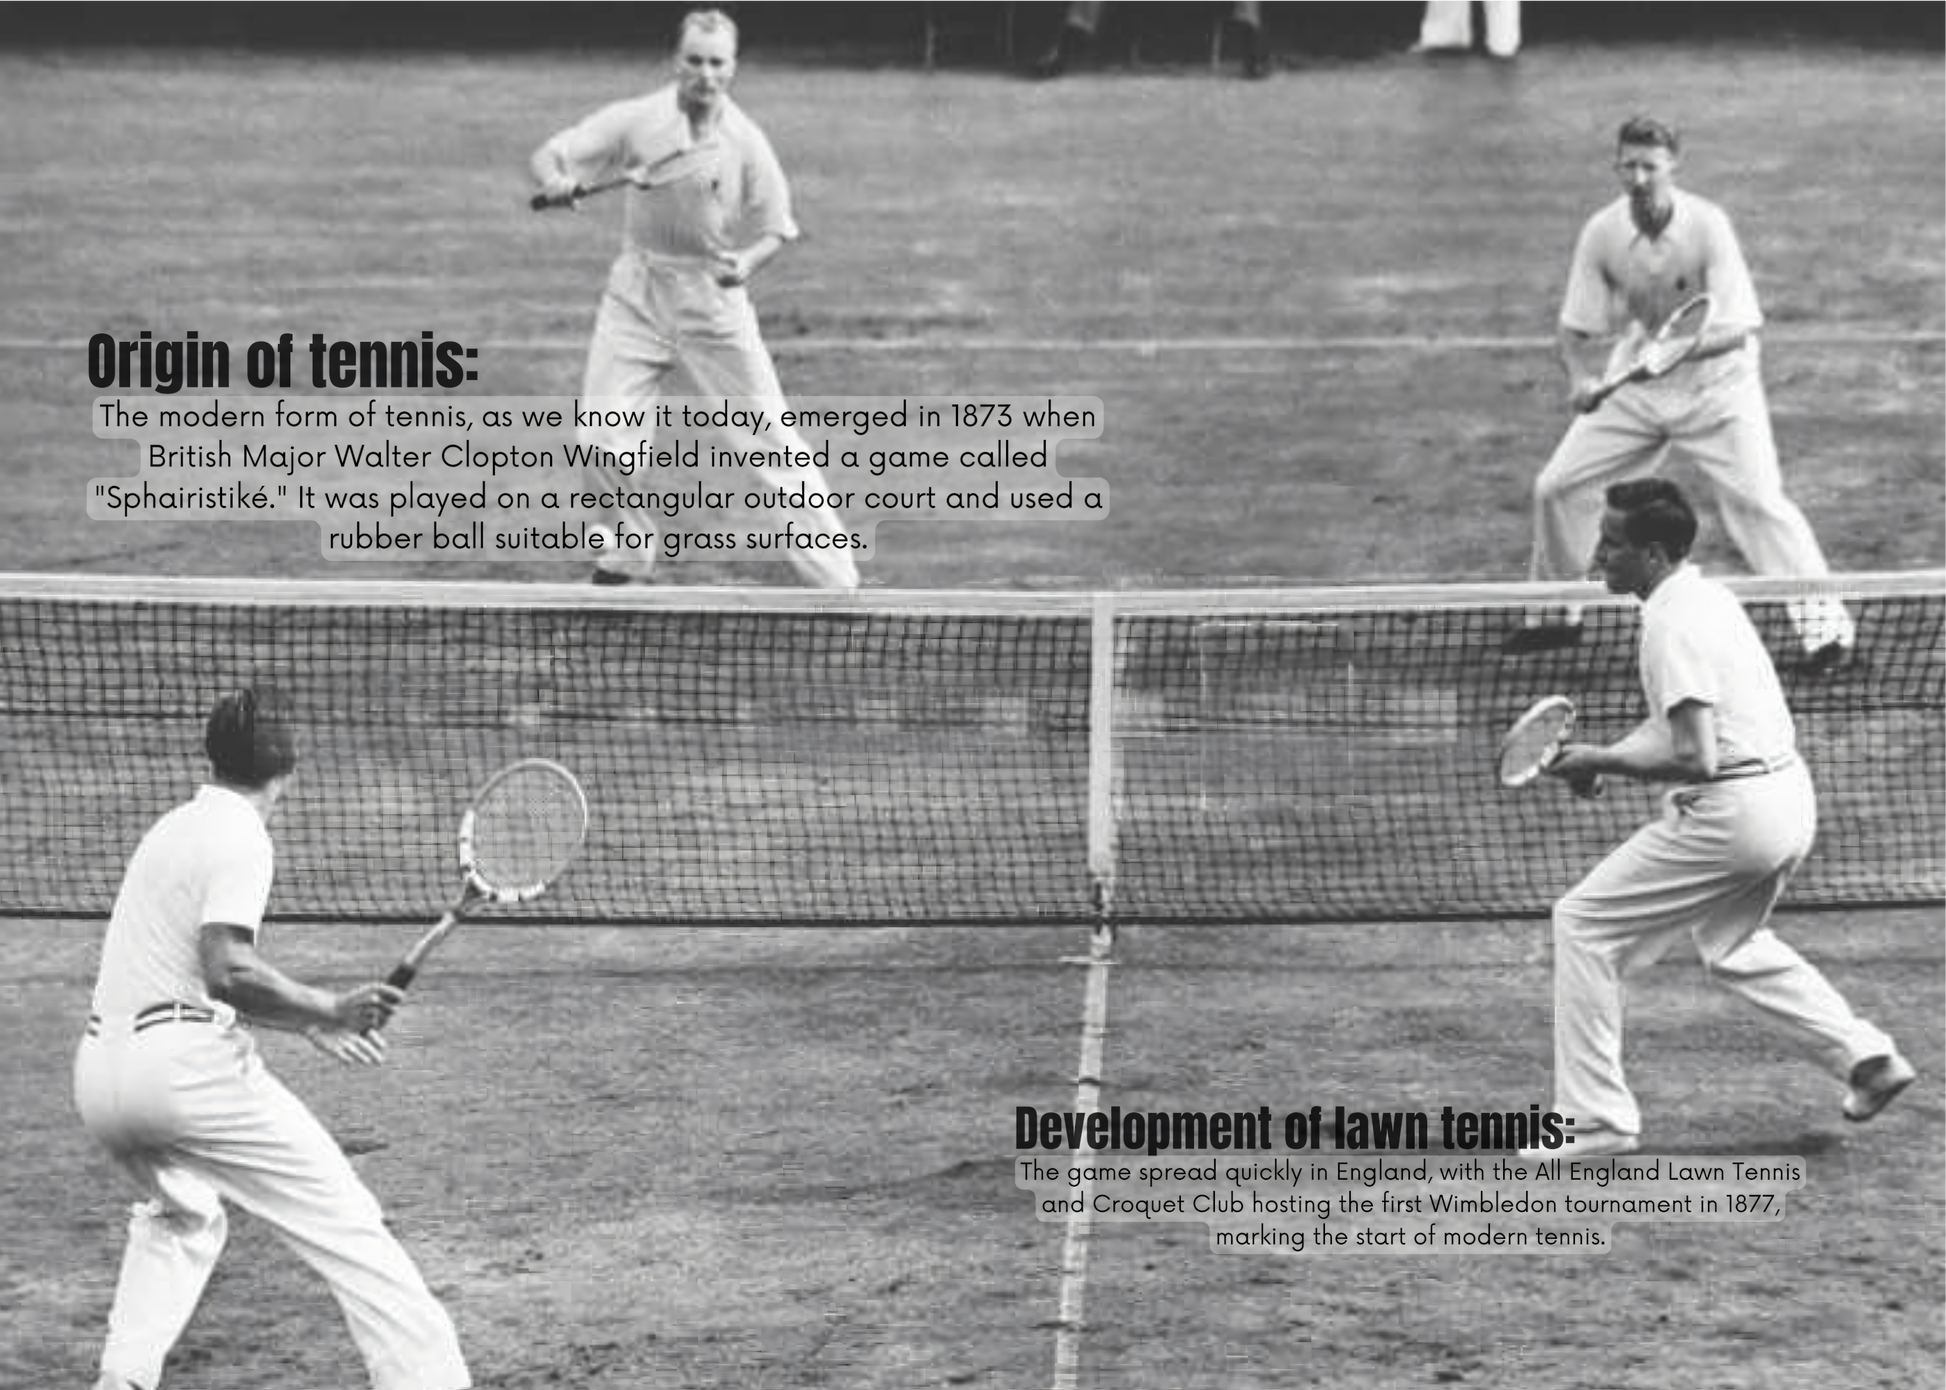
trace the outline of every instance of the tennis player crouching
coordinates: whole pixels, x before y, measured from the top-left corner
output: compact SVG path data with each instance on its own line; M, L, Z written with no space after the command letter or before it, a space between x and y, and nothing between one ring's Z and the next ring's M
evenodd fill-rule
M1785 491L1760 365L1759 335L1764 320L1751 274L1730 218L1720 206L1676 186L1681 141L1674 129L1651 117L1634 117L1617 131L1614 168L1625 192L1588 218L1577 240L1558 322L1560 352L1577 414L1535 482L1530 579L1580 580L1592 545L1603 487L1610 481L1661 473L1671 452L1688 456L1719 501L1727 536L1757 574L1822 577L1830 568L1809 522ZM1688 361L1660 380L1625 387L1601 404L1596 391L1605 367L1633 358L1680 302L1706 291L1716 303L1712 324ZM1833 675L1852 664L1856 627L1841 601L1813 596L1790 606L1806 671ZM1567 625L1539 623L1509 632L1504 649L1512 655L1580 642L1579 611L1571 608ZM1611 357L1602 346L1618 330Z
M373 1065L384 1059L382 1028L403 996L386 983L368 983L341 993L301 984L260 956L257 939L274 872L268 822L296 764L293 729L276 697L244 689L217 701L204 738L213 779L149 829L131 858L108 925L88 1024L74 1063L74 1095L83 1124L139 1188L101 1360L97 1390L156 1390L167 1355L188 1324L226 1240L225 1199L256 1215L326 1280L338 1301L375 1390L462 1390L472 1384L451 1322L385 1224L378 1205L322 1124L264 1066L246 1022L299 1032L341 1062Z
M1711 979L1747 1000L1799 1039L1825 1068L1850 1087L1842 1112L1854 1122L1871 1119L1914 1079L1914 1072L1884 1032L1857 1016L1821 974L1768 928L1772 910L1813 843L1817 809L1810 775L1796 753L1794 723L1769 654L1735 596L1687 562L1698 520L1681 490L1669 480L1653 478L1610 485L1593 562L1609 589L1641 600L1640 678L1650 714L1634 731L1609 746L1570 742L1548 770L1579 790L1604 774L1675 784L1659 816L1611 853L1555 906L1555 1109L1575 1122L1570 1158L1630 1152L1638 1148L1642 1119L1622 1071L1624 977L1649 966L1685 932L1693 940ZM1545 1150L1522 1150L1527 1159L1552 1156Z

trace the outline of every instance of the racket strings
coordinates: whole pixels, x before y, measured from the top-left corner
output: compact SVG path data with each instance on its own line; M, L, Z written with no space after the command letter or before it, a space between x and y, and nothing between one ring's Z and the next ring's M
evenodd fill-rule
M1526 773L1543 765L1554 752L1559 735L1556 729L1551 726L1540 726L1518 733L1509 739L1502 755L1501 766L1503 774L1511 776Z
M586 805L578 788L563 775L539 769L505 776L486 791L474 809L472 844L474 873L497 892L525 891L547 884L565 868L579 849L586 827Z
M1678 309L1642 352L1641 361L1650 373L1659 374L1667 371L1688 356L1698 344L1711 319L1712 306L1708 298L1699 296Z
M1571 708L1552 706L1534 712L1517 723L1504 737L1498 766L1503 781L1513 784L1530 779L1545 769L1557 753L1574 717Z
M1651 343L1644 349L1641 360L1641 367L1652 375L1661 375L1677 364L1687 352L1690 340L1685 339L1680 341L1658 340Z

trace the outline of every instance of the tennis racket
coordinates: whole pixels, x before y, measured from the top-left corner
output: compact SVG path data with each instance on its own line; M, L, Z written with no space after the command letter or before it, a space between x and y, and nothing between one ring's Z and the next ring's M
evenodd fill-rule
M568 770L546 759L525 759L500 770L479 791L460 820L458 850L463 879L461 893L444 915L412 945L386 980L398 989L408 988L429 955L463 919L484 905L513 905L539 896L569 866L581 847L588 824L588 805L579 783Z
M1675 309L1647 342L1641 346L1630 361L1610 373L1596 386L1583 406L1583 411L1591 411L1623 386L1664 376L1692 356L1700 346L1713 319L1715 303L1709 293L1701 293L1687 300Z
M1568 697L1554 694L1537 701L1510 726L1500 741L1496 765L1497 774L1503 786L1514 788L1529 785L1541 776L1559 755L1574 727L1577 709Z
M612 177L590 185L579 185L564 198L552 198L544 193L535 193L530 200L530 209L537 211L573 206L582 199L623 187L634 187L647 190L669 186L694 176L712 166L716 147L706 144L678 149L647 164L633 166Z

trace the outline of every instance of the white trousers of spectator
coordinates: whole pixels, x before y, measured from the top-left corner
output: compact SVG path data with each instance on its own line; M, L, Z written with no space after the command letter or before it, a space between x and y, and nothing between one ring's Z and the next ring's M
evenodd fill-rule
M810 453L810 446L797 432L774 423L787 404L745 289L719 286L706 262L655 258L630 250L616 260L599 307L584 378L582 404L654 410L669 372L681 366L701 395L761 409L773 423L761 434L732 429L709 431L714 440L743 454L756 450ZM801 488L828 499L829 487L816 467L711 469L706 448L700 470L644 468L614 482L637 490L657 487L660 477L692 488L700 482L741 495L751 483L781 493ZM804 547L767 552L789 560L801 577L819 588L855 590L860 578L848 549ZM657 521L649 511L622 510L614 520L648 542L597 562L600 568L642 577L655 566ZM577 430L578 443L619 454L633 452L655 439L653 423L645 427L584 426ZM810 507L765 512L758 525L778 532L786 519L822 535L842 535L846 529L828 501ZM706 558L724 558L723 552L705 551Z
M462 1390L472 1384L451 1320L384 1222L379 1206L333 1139L303 1104L264 1067L248 1029L174 1020L134 1032L127 1018L94 1024L77 1049L73 1096L84 1124L146 1196L133 1209L100 1368L148 1390L158 1387L164 1362L195 1311L227 1236L226 1199L257 1217L324 1279L340 1307L375 1390Z
M1830 574L1826 559L1805 515L1786 495L1761 376L1753 369L1742 369L1704 391L1686 387L1686 366L1664 380L1623 387L1593 412L1575 416L1534 486L1534 540L1529 576L1536 580L1581 579L1590 571L1609 484L1655 474L1677 448L1697 468L1721 514L1727 536L1757 575L1821 578ZM1831 642L1852 644L1854 623L1841 600L1813 597L1790 604L1791 616L1807 652Z
M1844 1082L1857 1062L1895 1050L1886 1034L1858 1017L1819 971L1770 931L1768 917L1811 845L1815 831L1815 795L1807 769L1795 763L1775 773L1677 789L1664 798L1663 813L1611 853L1556 905L1554 912L1554 1099L1556 1111L1575 1119L1578 1132L1597 1126L1634 1136L1642 1129L1639 1110L1625 1078L1622 1059L1626 977L1648 967L1685 934L1694 942L1709 980L1743 998L1801 1042L1823 1069Z
M1424 8L1419 46L1428 49L1471 49L1473 34L1470 0L1428 0ZM1519 0L1482 0L1487 51L1496 57L1509 58L1517 55L1521 46L1521 20Z

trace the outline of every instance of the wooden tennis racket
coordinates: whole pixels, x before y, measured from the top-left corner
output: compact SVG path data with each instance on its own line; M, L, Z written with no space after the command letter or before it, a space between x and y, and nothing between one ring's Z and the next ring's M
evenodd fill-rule
M1501 739L1496 760L1496 773L1503 787L1518 788L1532 784L1557 761L1574 728L1577 714L1573 701L1564 695L1551 695L1535 702L1511 725ZM1582 799L1598 799L1605 795L1605 779L1597 774L1585 778L1569 778L1571 790Z
M716 151L714 145L702 144L678 149L647 164L633 166L610 178L588 185L579 185L565 197L553 198L544 193L535 193L530 200L530 209L537 211L574 206L583 199L624 187L632 187L647 190L669 186L695 176L712 166Z
M1552 695L1539 700L1518 717L1501 738L1496 760L1496 772L1502 785L1509 788L1524 787L1536 781L1558 757L1574 726L1577 707L1565 695Z
M1700 346L1714 316L1714 301L1708 293L1701 293L1685 301L1673 311L1649 340L1640 347L1630 360L1611 372L1596 386L1582 406L1583 412L1592 411L1616 391L1629 384L1662 377L1693 356Z
M525 759L500 770L481 788L461 818L457 849L463 878L460 893L446 913L412 945L386 980L399 990L409 987L430 954L466 917L484 906L505 906L527 901L543 893L575 859L585 837L589 816L585 795L575 777L559 764L543 759Z

